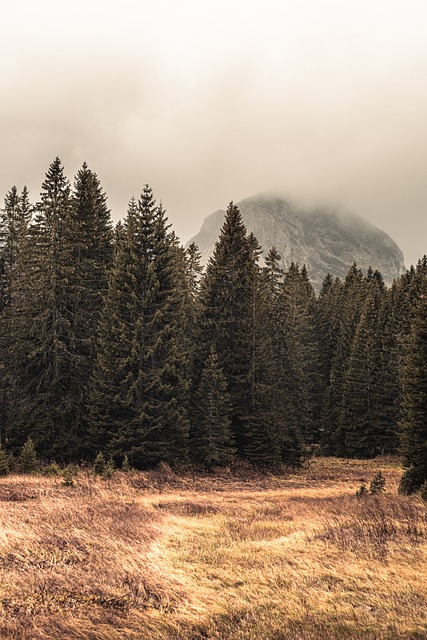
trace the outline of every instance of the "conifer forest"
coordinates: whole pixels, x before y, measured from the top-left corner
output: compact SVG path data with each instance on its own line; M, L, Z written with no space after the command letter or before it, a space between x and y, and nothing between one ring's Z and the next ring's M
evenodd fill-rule
M266 470L299 465L313 452L349 458L370 458L383 454L399 454L406 469L400 486L403 493L411 493L427 482L427 256L387 287L378 271L363 273L354 263L343 280L326 275L320 291L315 293L304 265L292 264L282 270L281 257L275 247L260 247L255 236L247 232L238 207L230 202L216 248L205 269L201 268L197 245L184 248L168 223L165 209L146 184L138 198L131 198L125 218L113 227L105 194L96 174L84 163L71 184L58 157L47 170L38 203L32 203L27 189L12 188L6 195L0 216L0 421L2 450L16 455L30 438L42 459L61 463L93 461L100 452L120 466L124 463L145 470L164 462L177 469L226 467L240 459Z

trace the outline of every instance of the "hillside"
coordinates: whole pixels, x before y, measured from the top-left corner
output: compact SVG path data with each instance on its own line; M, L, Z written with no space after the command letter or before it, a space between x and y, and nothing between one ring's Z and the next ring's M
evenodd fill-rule
M403 253L396 244L387 234L357 215L326 207L303 208L281 198L260 194L241 201L238 205L247 228L254 233L266 253L274 245L281 254L285 268L292 262L306 264L309 275L315 287L319 288L324 277L328 272L335 276L344 277L350 265L355 262L365 271L369 266L380 271L386 282L390 283L405 270ZM202 257L202 262L206 263L213 250L224 220L225 210L219 210L206 217L199 233L189 241L198 244Z

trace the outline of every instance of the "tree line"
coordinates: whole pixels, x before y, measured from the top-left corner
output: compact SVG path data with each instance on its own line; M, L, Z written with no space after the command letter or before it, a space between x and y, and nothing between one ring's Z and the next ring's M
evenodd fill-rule
M326 275L319 293L315 293L305 267L294 263L283 269L278 251L271 247L261 263L262 249L254 235L247 232L237 205L230 203L213 255L203 271L197 246L184 249L168 223L166 213L147 184L138 198L131 198L125 218L113 227L106 197L96 174L84 163L71 186L57 157L47 171L38 203L31 204L27 189L12 188L6 195L0 221L0 410L1 444L16 453L30 437L44 459L68 462L94 459L99 452L143 470L162 462L178 467L220 468L242 458L259 467L299 466L309 450L346 457L367 457L400 452L407 470L400 486L409 493L427 480L427 256L387 287L380 273L371 269L365 274L353 263L344 280Z

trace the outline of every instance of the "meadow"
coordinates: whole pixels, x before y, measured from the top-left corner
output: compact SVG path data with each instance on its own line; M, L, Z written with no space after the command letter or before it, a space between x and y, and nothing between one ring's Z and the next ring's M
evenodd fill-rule
M421 640L427 638L427 505L417 496L398 496L397 487L402 471L397 460L384 458L368 461L316 458L300 470L278 476L257 474L244 467L232 473L201 476L177 476L166 466L150 472L114 473L110 479L97 478L88 470L80 471L72 486L64 486L61 476L16 475L0 478L0 638L19 640L354 640ZM379 470L386 480L386 492L357 498L355 493L362 483L368 484Z

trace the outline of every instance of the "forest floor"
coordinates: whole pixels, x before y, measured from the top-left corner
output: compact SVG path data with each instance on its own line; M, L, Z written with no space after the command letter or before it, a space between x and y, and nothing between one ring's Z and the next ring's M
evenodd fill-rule
M65 487L60 477L14 475L0 479L0 638L19 640L186 640L219 639L242 640L421 640L427 638L427 507L418 496L404 497L396 493L402 468L392 459L365 461L316 458L303 469L285 476L245 476L178 477L166 469L144 473L116 473L108 481L81 471L73 486ZM386 480L386 493L357 498L354 493L361 483L368 483L380 469Z

